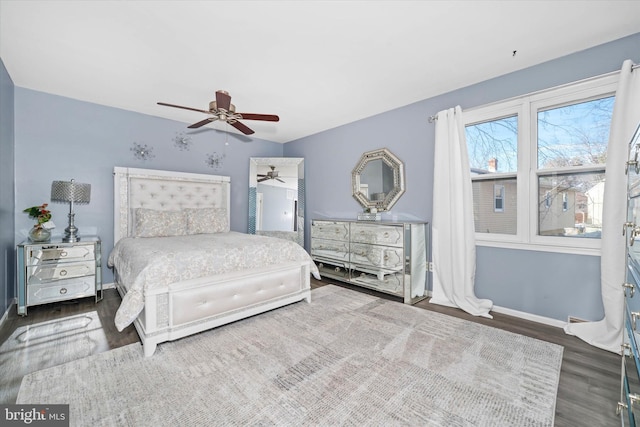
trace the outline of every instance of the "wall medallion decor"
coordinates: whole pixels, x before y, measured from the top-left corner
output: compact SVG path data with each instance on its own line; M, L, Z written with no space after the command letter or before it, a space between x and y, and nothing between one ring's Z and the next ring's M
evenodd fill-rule
M225 156L224 154L221 155L216 152L211 153L213 154L208 154L205 163L210 167L217 170L221 168L222 167Z
M176 134L177 135L173 138L174 144L174 146L178 148L181 151L186 151L190 150L191 143L192 143L191 137L182 132L181 132Z
M134 153L134 157L140 160L146 161L151 159L155 157L153 153L153 147L150 147L146 144L141 144L134 142L130 150Z

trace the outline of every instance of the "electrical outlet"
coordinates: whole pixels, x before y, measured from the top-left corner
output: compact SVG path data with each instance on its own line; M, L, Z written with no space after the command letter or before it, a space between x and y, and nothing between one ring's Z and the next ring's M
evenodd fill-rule
M428 262L428 270L429 272L433 272L433 262Z

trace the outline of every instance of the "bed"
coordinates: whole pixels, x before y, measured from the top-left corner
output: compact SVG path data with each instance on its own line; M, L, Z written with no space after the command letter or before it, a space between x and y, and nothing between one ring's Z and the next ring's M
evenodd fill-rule
M158 344L177 339L303 300L310 302L310 275L320 277L315 265L306 251L297 243L268 236L252 235L230 231L230 177L132 168L114 167L114 247L109 256L108 266L114 270L115 285L123 299L114 320L119 331L131 324L135 326L143 345L145 357L153 355Z

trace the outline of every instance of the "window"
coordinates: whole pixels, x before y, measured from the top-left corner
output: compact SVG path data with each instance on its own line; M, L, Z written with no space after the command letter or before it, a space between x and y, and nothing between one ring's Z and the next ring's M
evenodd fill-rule
M504 212L504 193L505 189L504 185L496 185L498 184L494 185L494 212Z
M476 237L477 244L579 253L593 253L599 249L602 223L602 203L607 146L617 83L617 73L603 77L595 78L532 94L464 112L466 135L472 183ZM493 205L488 205L487 200L492 200Z

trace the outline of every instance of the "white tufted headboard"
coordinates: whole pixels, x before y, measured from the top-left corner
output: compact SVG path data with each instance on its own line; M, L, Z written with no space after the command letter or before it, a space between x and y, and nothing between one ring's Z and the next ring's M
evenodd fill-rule
M191 208L226 207L228 224L230 221L230 177L212 175L134 168L114 167L114 244L124 237L131 235L133 220L132 215L133 209L141 207L158 210L179 210L185 208Z

